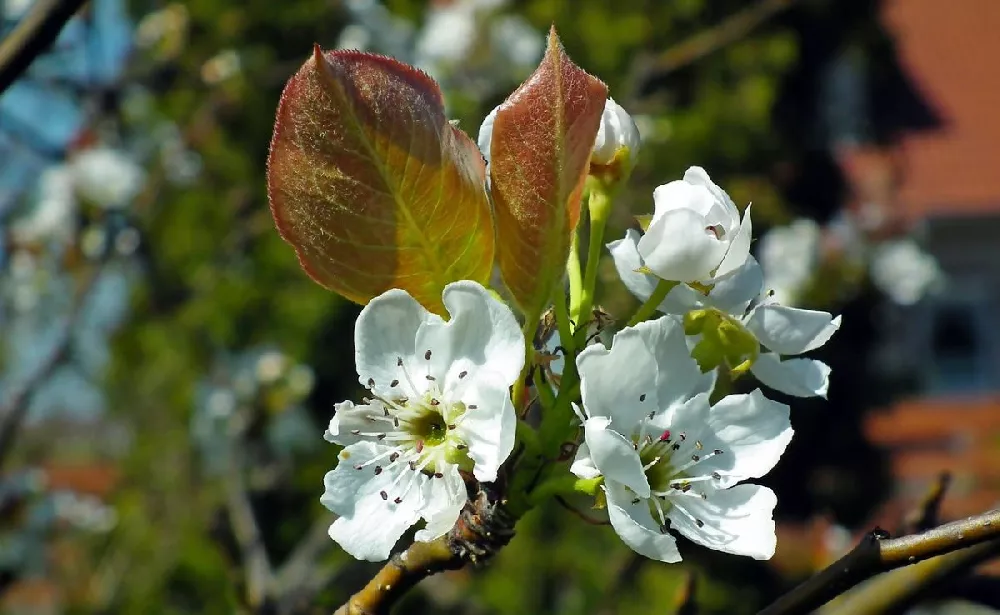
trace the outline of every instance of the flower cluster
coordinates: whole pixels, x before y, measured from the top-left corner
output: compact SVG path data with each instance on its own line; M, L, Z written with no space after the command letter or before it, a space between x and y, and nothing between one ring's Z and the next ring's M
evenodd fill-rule
M476 142L447 120L438 86L425 75L384 56L317 49L286 87L278 113L268 166L269 197L278 228L314 279L363 306L354 328L355 361L363 398L337 404L324 438L341 447L336 467L326 475L322 503L338 516L328 533L357 559L384 560L410 529L416 542L436 542L446 552L488 554L492 539L549 496L589 495L625 543L643 556L666 562L681 561L675 533L707 548L767 560L775 551L774 492L753 482L774 468L792 438L789 407L760 392L725 395L731 379L751 374L766 386L792 396L826 396L830 367L801 355L824 345L841 325L830 313L783 306L766 290L761 268L752 254L751 207L741 210L700 166L653 191L654 212L621 239L604 245L609 212L636 164L641 142L636 124L603 83L569 61L553 29L539 69L483 120ZM635 314L619 320L594 303L600 256L607 249L625 286L643 302ZM586 266L578 256L586 245Z
M766 385L795 396L826 395L830 368L816 360L782 357L801 354L826 343L841 321L827 313L784 307L764 292L762 271L750 251L752 229L749 206L742 215L727 194L698 166L654 191L655 210L644 235L634 230L608 246L623 282L640 299L648 302L664 283L669 290L655 306L664 316L620 329L608 350L601 344L589 344L574 357L580 382L580 405L574 404L584 435L569 469L604 500L611 524L626 544L642 555L670 563L682 559L670 528L698 545L766 560L776 549L773 513L777 500L771 489L743 481L764 476L778 461L792 437L788 406L766 398L759 390L710 402L719 365L752 373ZM510 392L524 366L525 338L512 310L476 282L460 281L446 286L442 299L450 317L447 321L427 310L403 290L391 290L370 301L360 314L355 330L356 360L361 384L369 391L361 404L338 403L325 438L343 446L338 466L327 475L323 504L339 515L329 533L348 552L361 559L384 560L404 531L423 522L414 539L428 542L449 532L467 502L475 481L493 482L515 445L516 410ZM592 165L608 165L618 157L634 163L639 144L638 132L628 114L609 98L593 148ZM496 108L482 125L478 141L488 162Z

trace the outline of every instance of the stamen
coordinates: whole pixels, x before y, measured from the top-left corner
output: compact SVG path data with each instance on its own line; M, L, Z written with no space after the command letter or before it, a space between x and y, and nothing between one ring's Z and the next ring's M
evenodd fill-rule
M393 379L390 383L390 387L394 387L398 386L399 382L399 380L397 379Z
M661 460L661 456L657 456L651 461L647 464L643 466L643 470L646 471L648 470L655 465Z
M369 378L367 382L367 384L369 389L374 388L375 384L375 382L373 378Z
M397 497L393 499L394 503L398 505L399 504L402 502L402 497Z
M383 470L384 469L380 466L376 466L374 470L374 473L376 476L381 474Z
M704 448L702 442L700 441L696 441L695 443L695 447L697 450L701 450Z
M425 360L430 360L432 355L432 351L431 350L427 350L424 355Z
M468 374L468 372L467 371L463 371L459 373L458 378L460 379L464 379Z
M388 499L388 495L386 491L384 490L383 490L379 492L381 498L385 501L389 500Z
M645 393L644 393L639 396L639 400L640 402L644 402L646 398L647 397Z
M667 428L659 437L659 442L669 442L670 440L671 435L671 431Z

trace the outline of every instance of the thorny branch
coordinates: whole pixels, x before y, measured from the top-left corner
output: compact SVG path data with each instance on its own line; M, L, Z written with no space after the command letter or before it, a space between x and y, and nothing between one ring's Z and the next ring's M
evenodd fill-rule
M84 4L87 0L38 0L15 28L0 43L0 93L2 93L25 72L34 60L52 45L65 25Z
M0 409L0 468L2 468L13 449L17 435L29 409L33 397L55 371L68 359L76 327L90 291L100 274L102 268L98 264L89 274L75 295L62 332L48 355L17 389L12 393L7 401Z
M871 532L850 552L761 611L757 615L793 615L809 613L847 590L876 575L949 553L954 552L950 557L958 558L960 553L971 551L974 557L988 557L995 554L1000 540L1000 510L993 510L967 519L946 524L920 533L892 539L883 537L879 531Z

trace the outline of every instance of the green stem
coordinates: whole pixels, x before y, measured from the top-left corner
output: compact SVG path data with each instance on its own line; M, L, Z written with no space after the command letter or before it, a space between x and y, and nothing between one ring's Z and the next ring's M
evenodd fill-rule
M517 380L513 386L512 399L515 409L519 416L523 410L526 403L525 394L527 376L532 366L534 359L534 337L539 325L539 316L534 317L529 317L525 322L522 328L525 342L525 361Z
M581 315L585 312L581 310L581 306L584 299L584 291L583 280L579 255L579 227L572 235L571 240L570 251L567 264L567 272L569 283L569 315L572 320L579 324Z
M585 319L589 317L594 304L595 289L608 214L610 210L611 200L607 192L602 189L592 188L589 193L589 204L590 218L589 241L583 290L579 308L578 325L581 318Z
M646 320L656 312L659 306L670 292L679 282L674 281L660 280L657 285L652 294L640 307L633 317L628 321L628 326L633 326L641 322Z
M557 476L545 481L533 490L529 497L531 503L536 506L547 499L559 495L573 495L579 493L594 495L605 478L599 477L591 479L582 479L570 474L561 473Z
M554 307L560 340L560 344L567 352L572 351L573 347L572 327L569 314L567 309L566 296L561 292L557 292L554 302Z

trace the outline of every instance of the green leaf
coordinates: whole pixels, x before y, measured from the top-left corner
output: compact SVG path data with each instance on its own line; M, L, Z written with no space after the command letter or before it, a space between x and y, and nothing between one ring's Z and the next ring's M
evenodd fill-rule
M353 51L321 51L317 45L313 55L287 83L279 104L268 162L268 190L272 213L281 236L294 247L303 268L318 283L360 304L391 288L403 288L430 310L442 313L441 292L446 283L467 278L486 284L492 268L495 234L485 187L485 164L475 143L446 119L440 90L430 76L388 57Z
M490 157L491 190L496 210L499 267L504 281L521 310L530 317L541 313L565 268L572 236L580 217L581 198L590 158L607 95L607 86L574 64L565 53L553 28L549 36L547 52L536 70L498 109L493 128Z

